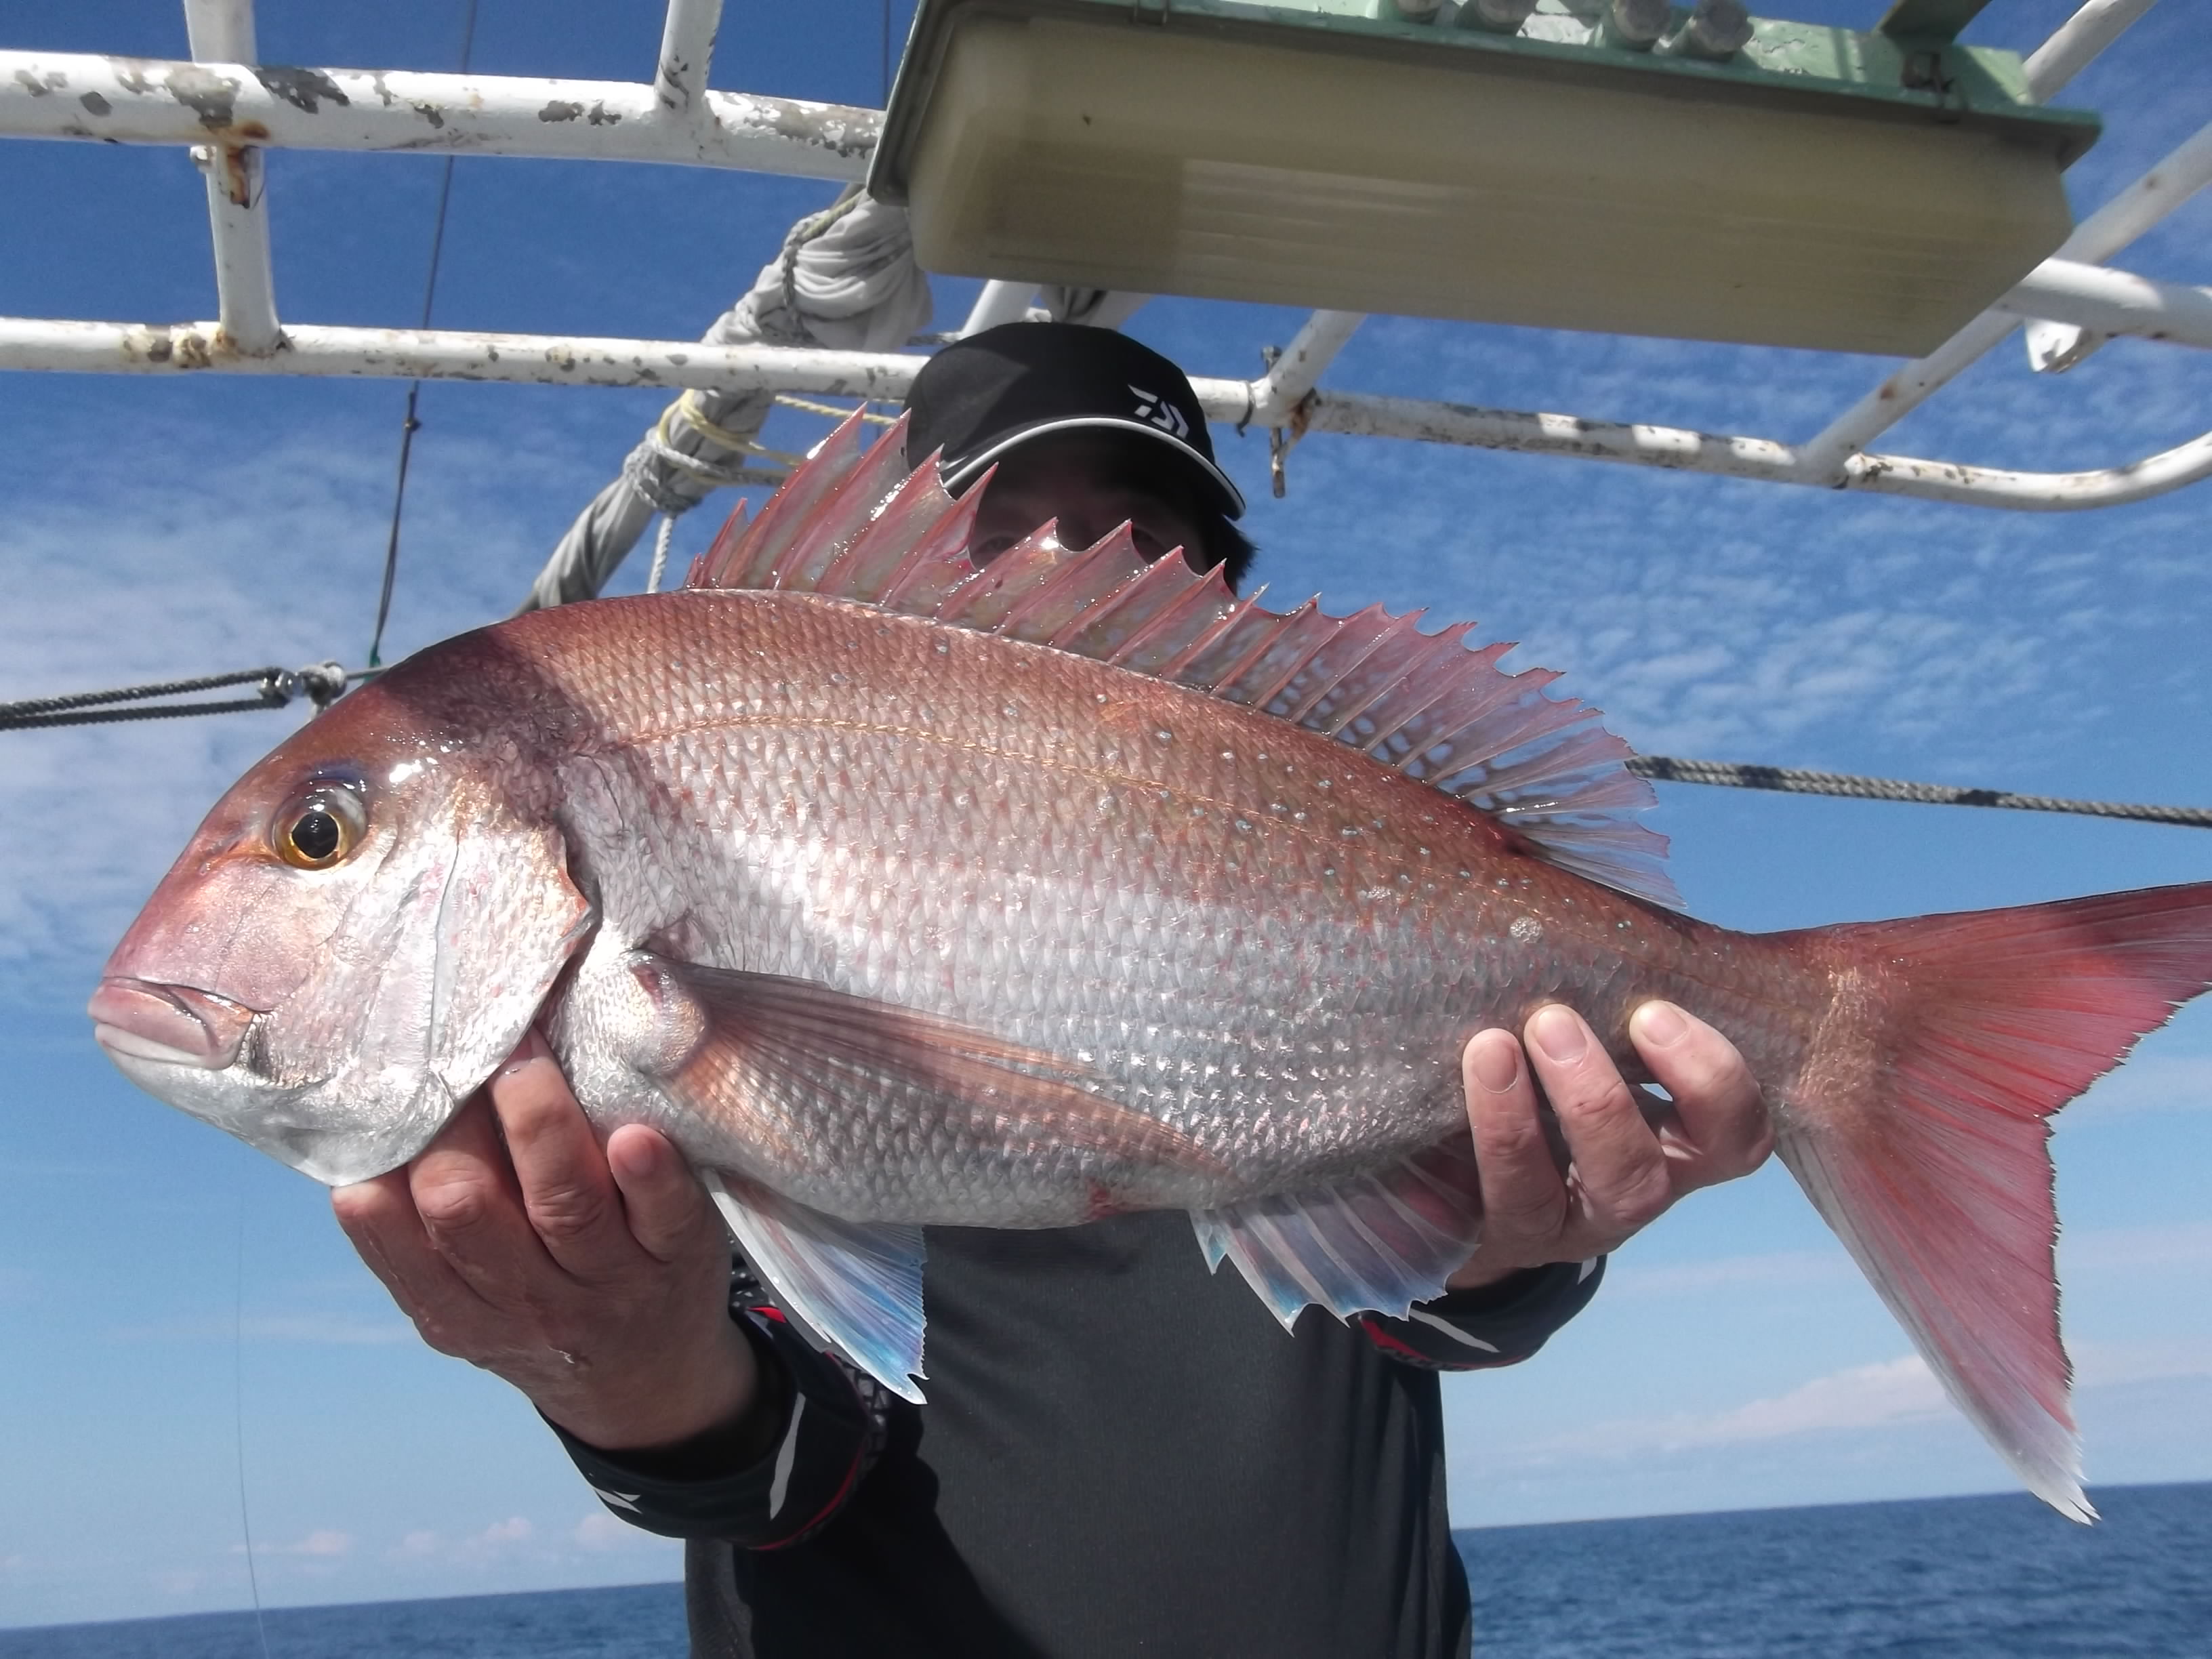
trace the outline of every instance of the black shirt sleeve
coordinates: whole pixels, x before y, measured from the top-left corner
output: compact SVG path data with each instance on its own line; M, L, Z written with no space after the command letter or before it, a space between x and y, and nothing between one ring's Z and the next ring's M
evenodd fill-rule
M1552 1264L1524 1271L1476 1290L1452 1293L1414 1308L1403 1320L1370 1312L1358 1316L1356 1322L1378 1349L1395 1360L1425 1369L1452 1370L1492 1368L1516 1364L1530 1357L1590 1302L1602 1278L1603 1257L1584 1261Z
M550 1425L585 1479L610 1511L631 1524L666 1537L720 1539L753 1549L775 1549L808 1536L830 1519L847 1499L880 1448L884 1413L873 1383L830 1356L815 1351L774 1309L744 1309L733 1314L754 1348L778 1427L767 1449L749 1462L731 1466L727 1447L713 1443L712 1436L650 1453L611 1453L590 1446Z
M611 1513L649 1532L684 1539L718 1539L752 1550L776 1550L814 1535L838 1513L883 1449L890 1398L872 1378L808 1343L775 1308L764 1305L760 1287L741 1263L732 1277L732 1313L754 1347L779 1425L768 1449L747 1463L732 1466L726 1448L702 1440L648 1454L615 1454L594 1448L552 1426L581 1474ZM1602 1277L1603 1259L1536 1267L1474 1291L1452 1293L1413 1309L1404 1320L1368 1312L1352 1322L1376 1349L1396 1362L1433 1371L1506 1366L1528 1358L1591 1300Z
M730 1312L756 1353L766 1408L776 1417L767 1449L741 1462L724 1430L649 1454L611 1453L589 1445L549 1423L595 1494L618 1519L665 1537L722 1540L756 1550L775 1550L811 1536L835 1516L884 1449L890 1396L872 1377L811 1344L769 1301L766 1288L741 1255L732 1255Z

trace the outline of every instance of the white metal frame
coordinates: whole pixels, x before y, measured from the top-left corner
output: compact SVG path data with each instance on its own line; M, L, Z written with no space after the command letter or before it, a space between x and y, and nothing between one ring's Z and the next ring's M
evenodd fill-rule
M468 379L548 384L753 389L899 398L923 360L913 356L643 340L279 324L271 282L261 149L266 147L652 161L852 180L864 177L883 121L878 110L710 91L705 85L722 0L670 0L653 83L343 70L257 69L252 0L185 0L192 62L0 51L0 136L190 146L206 174L220 316L177 325L0 317L0 369L160 374L212 373ZM1869 444L2027 320L2033 362L2063 368L2110 334L2212 348L2212 290L2156 283L2104 264L2212 181L2210 124L2085 220L2057 255L1929 357L1905 365L1805 444L1318 388L1318 380L1362 319L1352 313L1316 312L1263 377L1194 383L1209 417L1238 423L1496 448L2021 510L2069 510L2140 501L2212 475L2212 433L2126 465L2066 472L2014 471L1869 451ZM2047 100L2148 8L2152 0L2089 0L2027 61L2030 89ZM1030 289L989 283L969 322L1021 315Z

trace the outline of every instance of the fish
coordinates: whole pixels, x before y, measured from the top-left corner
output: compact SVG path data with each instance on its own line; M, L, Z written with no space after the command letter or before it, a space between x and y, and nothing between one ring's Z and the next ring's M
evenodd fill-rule
M1558 1000L1582 1013L1627 1076L1647 1080L1626 1032L1639 1005L1670 1000L1730 1036L1758 1078L1780 1156L1960 1407L2028 1487L2067 1516L2088 1520L2057 1316L2050 1118L2212 981L2212 883L1754 936L1683 915L1656 833L1634 820L1654 796L1592 709L1420 613L1273 611L1172 556L1147 564L1124 529L1086 550L1063 549L1051 524L981 568L967 552L981 487L950 496L933 460L908 471L900 426L868 447L856 420L840 428L750 522L741 508L680 590L532 612L430 647L303 726L222 796L113 952L88 1007L98 1042L141 1087L327 1184L364 1181L413 1158L535 1024L599 1129L647 1123L682 1149L781 1306L896 1393L921 1399L925 1226L1057 1227L1140 1209L1186 1210L1211 1267L1229 1261L1288 1328L1304 1308L1397 1313L1437 1295L1481 1235L1480 1200L1458 1067L1466 1039Z

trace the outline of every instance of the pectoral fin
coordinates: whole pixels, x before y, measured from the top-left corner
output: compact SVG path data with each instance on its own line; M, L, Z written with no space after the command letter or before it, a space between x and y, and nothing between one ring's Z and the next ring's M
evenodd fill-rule
M925 1244L918 1225L848 1223L792 1200L744 1176L708 1170L701 1177L744 1255L775 1292L780 1308L797 1316L894 1393L920 1404L925 1321L922 1279Z
M823 1114L820 1102L896 1097L901 1115L928 1130L942 1152L1032 1160L1071 1152L1113 1166L1212 1171L1218 1162L1182 1132L1109 1097L1103 1080L1079 1064L952 1021L801 979L707 968L640 951L630 957L631 974L661 1012L658 1030L684 1035L680 1043L656 1036L651 1069L666 1094L772 1154Z

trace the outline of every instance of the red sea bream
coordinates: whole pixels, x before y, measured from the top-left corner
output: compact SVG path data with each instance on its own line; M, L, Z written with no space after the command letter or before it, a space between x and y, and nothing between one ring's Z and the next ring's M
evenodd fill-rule
M1650 794L1586 710L1418 618L1271 612L1170 558L1146 567L1124 535L1073 555L1042 532L978 572L965 551L977 494L951 501L930 465L907 477L896 431L866 454L849 425L745 528L733 523L684 591L531 614L431 647L296 732L222 798L112 957L90 1011L115 1061L149 1091L326 1182L362 1181L412 1158L537 1021L596 1124L652 1123L682 1146L784 1304L902 1393L922 1370L922 1226L1053 1227L1139 1207L1187 1209L1212 1261L1230 1260L1287 1325L1304 1305L1397 1311L1438 1292L1480 1230L1457 1065L1467 1036L1556 998L1578 1008L1630 1069L1627 1018L1644 1000L1671 999L1733 1036L1760 1079L1782 1156L1960 1403L2036 1492L2084 1517L2057 1316L2047 1119L2212 978L2212 884L1760 937L1709 927L1674 911L1656 837L1625 820Z

